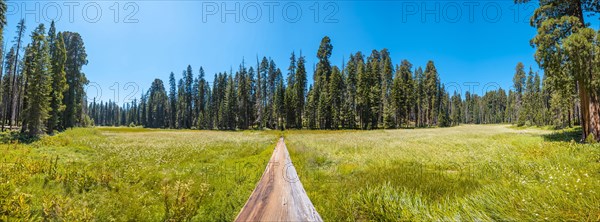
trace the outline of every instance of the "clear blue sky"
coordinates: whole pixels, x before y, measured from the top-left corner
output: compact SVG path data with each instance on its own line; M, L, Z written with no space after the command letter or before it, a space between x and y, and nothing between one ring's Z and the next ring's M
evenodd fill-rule
M335 1L330 3L323 1L271 2L241 1L138 1L128 5L121 1L80 2L75 7L69 2L51 2L41 1L9 2L8 27L5 33L5 40L13 40L17 20L25 15L29 34L36 25L36 20L49 24L46 20L56 19L58 31L66 30L79 32L84 38L89 64L83 69L92 85L103 89L100 96L92 86L88 91L89 100L96 96L103 100L115 100L115 91L110 88L117 81L120 85L118 102L126 102L126 95L133 93L137 98L142 90L146 90L154 78L160 78L167 83L169 72L174 72L178 78L189 63L197 76L200 65L204 67L208 81L212 81L214 73L237 68L243 59L250 65L256 65L256 55L271 57L286 74L291 51L306 56L309 74L316 61L316 52L322 37L326 35L330 37L334 47L331 59L334 64L340 66L350 53L361 51L368 55L372 49L389 49L394 63L398 64L403 59L407 59L416 66L424 66L428 60L434 60L443 82L449 85L461 85L463 93L470 88L464 83L476 82L480 84L474 91L480 95L485 84L497 84L506 89L510 87L515 65L520 61L537 71L538 67L533 58L534 50L528 42L535 34L535 29L529 26L529 17L534 8L526 5L516 6L507 0L491 1ZM137 92L123 87L130 82L140 87ZM233 14L222 14L226 7ZM115 15L116 4L120 14ZM235 13L239 18L239 22L235 22Z

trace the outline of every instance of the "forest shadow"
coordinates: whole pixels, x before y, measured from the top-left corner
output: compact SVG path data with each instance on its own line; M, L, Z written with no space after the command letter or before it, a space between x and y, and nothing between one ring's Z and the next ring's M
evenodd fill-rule
M3 131L5 132L0 132L0 144L12 144L16 142L20 143L29 144L37 141L41 138L38 136L31 136L21 133L17 131Z
M581 139L582 131L582 127L577 127L573 128L566 129L560 130L558 130L550 134L543 135L543 137L545 141L556 142L561 142L580 141Z

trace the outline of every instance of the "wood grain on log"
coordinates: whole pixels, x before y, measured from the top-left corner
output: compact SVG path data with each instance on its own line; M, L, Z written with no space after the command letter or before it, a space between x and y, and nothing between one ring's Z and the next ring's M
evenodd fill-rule
M278 143L268 164L259 182L248 200L237 217L235 221L323 221L315 209L304 189L291 160L283 139L282 137Z

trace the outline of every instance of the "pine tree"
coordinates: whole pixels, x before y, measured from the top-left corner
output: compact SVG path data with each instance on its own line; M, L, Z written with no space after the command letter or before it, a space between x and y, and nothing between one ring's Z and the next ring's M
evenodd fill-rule
M6 124L6 120L10 119L9 114L10 107L12 107L11 98L12 100L12 90L13 84L12 82L14 66L16 66L14 58L16 56L14 47L11 48L6 56L5 63L5 70L4 68L5 73L2 80L2 100L1 113L2 115L0 120L2 123L2 127L3 131Z
M536 95L534 83L534 73L530 67L530 70L527 76L527 77L523 99L522 114L524 116L525 124L527 125L531 125L535 124L536 119L535 118L535 109L537 109L537 107L535 107L535 99Z
M234 81L233 74L234 73L230 73L227 77L226 94L225 99L225 103L227 107L226 110L226 117L225 115L226 127L227 129L232 130L236 129L238 116L237 118L238 110L236 90L236 85Z
M295 88L296 68L296 57L293 51L290 57L290 64L288 68L287 84L285 94L284 108L285 110L285 122L286 128L296 128L296 106L298 98L297 97L297 92Z
M356 128L357 98L357 71L355 57L353 54L350 54L349 60L343 71L345 78L346 93L345 91L346 97L344 101L344 121L346 124L347 128L353 129Z
M215 105L216 110L216 114L215 118L217 129L227 129L227 122L228 107L226 102L227 86L227 72L218 74L215 79L216 85L214 89L214 95L216 106Z
M284 129L285 107L285 94L286 90L283 78L279 78L276 88L274 100L274 107L276 124L275 128L282 130ZM280 70L277 71L280 72Z
M525 119L526 114L524 113L525 109L521 108L523 107L523 94L525 90L526 76L524 69L524 65L523 64L519 62L516 67L515 70L515 74L513 78L513 80L515 91L515 100L516 98L515 105L516 115L517 117L516 122L518 126L520 126L524 125L526 120Z
M332 129L338 129L342 125L342 121L344 113L342 111L343 102L345 97L344 92L345 92L345 88L341 72L337 66L333 66L331 75L329 83L329 96L330 96L329 100L331 104L332 116Z
M303 125L303 121L302 118L304 113L305 105L306 92L307 76L305 68L305 58L301 54L298 60L296 69L295 74L296 74L295 81L294 89L297 91L295 96L296 100L296 104L294 105L296 110L296 115L295 113L296 119L296 128L301 129Z
M416 91L415 89L416 97L416 109L415 113L417 113L416 118L415 124L417 127L421 127L425 126L426 100L426 91L424 81L425 83L425 75L421 67L418 67L415 71L415 85Z
M432 126L436 124L437 115L439 111L439 107L438 104L440 99L439 94L439 82L437 70L432 60L427 63L427 65L424 73L425 77L424 84L424 89L426 93L425 98L426 103L425 108L426 109L425 114L425 122L427 126Z
M306 121L306 126L310 129L315 129L317 126L317 114L315 96L315 90L314 90L312 85L310 85L309 88L307 95L307 106L305 109L305 114L304 114Z
M330 97L329 89L328 84L331 73L331 66L329 61L333 48L330 38L326 35L321 41L320 46L317 53L318 62L315 74L315 97L317 104L317 109L318 127L322 129L330 129L332 125L331 102L329 101Z
M176 128L181 129L186 127L185 124L186 105L185 94L185 83L183 78L182 78L178 80L177 89L177 104L176 111L177 109L176 118ZM186 73L184 70L183 75L184 77Z
M507 96L506 91L501 88L499 88L496 93L497 97L494 102L494 109L496 114L494 118L493 123L505 123L504 121L506 113L507 106L506 105L508 101L508 97Z
M452 97L451 98L451 108L450 113L451 125L454 126L460 125L462 118L462 102L460 94L458 94L455 90L454 93Z
M191 124L191 128L198 129L198 125L200 112L200 108L199 104L200 100L199 88L200 88L199 78L193 78L192 93L191 97L192 101L192 105Z
M4 66L6 61L7 63L9 62L4 60L4 59L9 59L8 55L4 57L5 51L4 34L4 28L6 25L6 18L5 14L7 9L7 6L5 0L0 0L0 56L3 59L1 63L0 64L0 87L3 87L2 80L2 72L3 72L5 68ZM3 118L4 112L3 114L4 109L1 108L4 107L0 105L0 124L3 124L2 129L4 129L4 124L2 121L5 119ZM5 91L0 90L0 104L4 104L4 98ZM10 67L6 67L6 68L10 70L12 68Z
M438 121L437 125L440 127L447 127L451 126L451 122L449 113L450 107L450 101L448 93L445 90L443 84L440 89L440 93L441 93L439 98L440 104L438 114L438 118L437 116Z
M170 117L167 115L168 105L168 97L164 87L163 81L159 79L155 79L153 82L149 91L148 106L148 112L147 116L148 120L148 126L155 128L164 128L168 126L167 121Z
M396 75L394 79L392 93L393 102L392 104L394 108L395 112L395 127L400 127L404 124L408 126L409 119L412 108L413 95L414 91L413 88L414 84L412 78L412 65L408 60L403 60L399 68L396 69Z
M208 119L208 116L206 112L207 94L207 83L205 79L205 73L203 67L201 66L199 70L198 82L197 97L198 98L196 103L198 115L197 126L200 129L205 129L207 128L206 123L206 119Z
M512 89L508 91L508 95L507 100L506 109L504 122L509 123L514 123L515 119L516 119L515 115L516 109L516 95Z
M237 127L241 129L248 129L248 113L246 109L247 105L249 102L249 92L247 82L247 71L244 66L244 62L239 66L239 70L236 73L234 81L236 86L237 110L239 111L237 112L238 122Z
M59 32L57 36L55 33L54 21L51 25L48 36L50 48L51 62L52 63L51 70L51 75L50 108L50 116L47 125L47 131L50 133L61 129L60 119L65 108L63 101L63 93L67 88L65 68L66 60L66 50L62 34Z
M204 129L213 129L214 127L214 113L211 111L213 110L212 105L212 101L214 100L212 90L209 83L207 81L205 84L205 88L206 94L205 92L206 100L206 108L205 113L206 119L204 122Z
M0 0L0 43L4 42L3 39L3 35L4 27L6 24L6 18L5 14L7 9L7 6L5 0ZM4 53L0 54L1 55Z
M276 86L278 82L278 77L276 64L274 62L271 58L267 59L263 57L262 68L263 72L265 72L264 78L265 90L265 97L264 95L265 101L265 120L267 128L272 128L270 129L276 128L276 115L275 96Z
M259 65L257 57L257 79L256 84L255 103L256 115L255 119L255 123L259 129L265 128L266 119L267 111L266 113L267 102L266 104L267 98L266 99L267 92L266 85L266 79L268 67L268 62L266 58L267 57L263 57L262 61Z
M369 116L370 124L369 129L375 129L379 128L379 123L381 123L383 108L381 103L382 99L382 82L383 82L381 78L382 66L381 67L382 60L380 52L376 50L372 50L371 55L367 59L367 69L368 81L370 84L368 97L369 101Z
M544 91L550 95L548 101L550 104L548 108L550 118L552 119L551 122L555 127L560 128L570 127L576 123L577 116L575 107L577 102L576 87L572 84L569 83L573 81L568 78L548 78L545 74L544 79Z
M175 77L173 72L171 72L169 76L169 87L170 85L169 92L169 111L168 109L169 115L169 128L173 129L177 127L177 99L176 82Z
M67 90L63 93L63 104L65 104L65 108L61 122L64 129L82 125L85 113L83 112L85 100L86 100L84 87L89 83L85 75L81 70L83 66L87 64L87 56L82 38L81 38L80 34L72 32L64 32L62 33L67 53L67 59L65 65L66 80L68 86Z
M148 107L148 98L149 92L143 92L140 99L140 123L144 126L148 126L149 122L147 121Z
M371 108L371 102L370 95L372 84L370 80L369 72L367 72L366 65L364 61L364 58L361 52L357 52L354 57L357 71L357 112L359 119L359 124L361 129L367 129L369 128Z
M542 102L543 97L541 89L541 79L538 72L537 71L534 75L533 82L533 88L531 101L533 106L532 107L532 118L533 122L531 122L537 126L541 126L544 124L543 120L544 110L545 112L543 101Z
M45 33L45 27L41 23L32 34L32 43L26 48L26 56L24 64L25 85L24 112L22 132L26 133L30 136L35 136L44 133L45 127L45 122L48 118L49 104L49 98L51 79L50 71L51 67L48 42Z
M394 117L394 110L391 97L392 92L393 78L393 66L389 52L386 48L380 51L381 61L380 68L380 72L381 92L381 101L379 101L379 111L380 109L379 118L379 123L382 123L384 128L392 128L396 127Z
M12 68L13 68L9 81L10 81L10 88L9 97L8 102L5 107L5 117L4 122L9 124L10 130L16 122L17 116L17 108L19 104L20 97L19 96L19 78L18 74L19 62L19 56L21 49L25 32L25 23L24 19L21 19L18 24L17 27L16 35L14 40L15 44L14 50L15 54ZM2 124L2 129L3 131L6 124Z
M247 93L246 98L247 102L245 106L245 110L247 118L246 124L246 128L250 128L253 126L254 122L254 118L256 115L255 111L256 87L257 86L255 76L255 71L253 67L249 67L246 82L246 87Z
M193 91L193 77L192 68L189 64L184 74L184 98L183 96L184 105L185 109L183 115L183 122L184 120L183 126L184 128L189 129L191 128L193 119L192 115L193 111L193 95L192 97Z

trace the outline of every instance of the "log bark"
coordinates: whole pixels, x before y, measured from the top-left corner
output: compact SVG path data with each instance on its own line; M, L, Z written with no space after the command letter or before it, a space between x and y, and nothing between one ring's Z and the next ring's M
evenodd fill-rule
M578 90L580 99L580 103L581 111L580 109L581 118L580 122L582 127L582 141L586 140L588 136L593 135L596 141L600 141L600 102L599 97L584 86L584 80L581 78L578 82Z
M596 141L600 141L600 102L597 95L593 93L592 93L590 97L589 98L588 113L589 117L588 127L589 131L586 135L587 136L593 135Z

